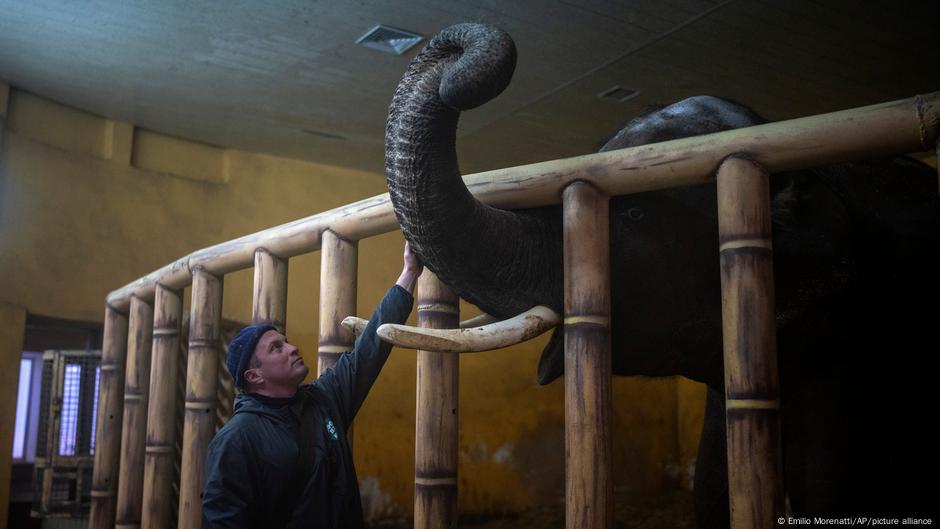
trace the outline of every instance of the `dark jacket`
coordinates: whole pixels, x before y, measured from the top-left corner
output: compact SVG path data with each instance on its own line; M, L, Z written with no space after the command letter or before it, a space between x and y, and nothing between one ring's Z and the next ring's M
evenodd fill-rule
M409 292L395 285L386 294L350 353L345 354L313 383L301 386L295 396L289 399L273 399L253 394L241 394L236 397L233 417L217 433L209 445L204 474L203 528L358 528L363 526L361 502L353 460L346 434L351 423L389 355L392 346L380 340L374 332L381 323L403 323L411 311L414 300Z

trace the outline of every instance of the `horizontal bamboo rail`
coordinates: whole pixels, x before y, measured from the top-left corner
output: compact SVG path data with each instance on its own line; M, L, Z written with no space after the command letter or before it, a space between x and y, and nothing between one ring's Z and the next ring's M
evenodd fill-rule
M465 180L471 192L482 202L500 208L525 208L560 203L562 189L576 180L588 181L606 195L613 196L714 181L716 170L723 159L734 153L745 154L772 173L838 162L935 149L940 131L940 92L876 105L677 140L468 175ZM131 296L152 300L157 282L171 289L182 289L191 283L191 271L198 266L217 276L251 267L254 263L254 251L261 247L283 259L319 250L323 231L329 229L345 240L355 241L395 230L398 225L387 193L194 252L114 291L107 298L108 304L121 312L127 312Z

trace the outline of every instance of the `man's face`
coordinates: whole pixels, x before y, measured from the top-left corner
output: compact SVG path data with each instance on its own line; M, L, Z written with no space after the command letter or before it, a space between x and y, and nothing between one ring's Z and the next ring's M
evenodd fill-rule
M250 369L246 371L245 379L254 382L255 376L249 376L248 371L255 371L261 378L267 388L291 388L296 389L303 381L310 369L305 365L297 347L287 342L285 336L276 330L269 330L264 333L256 346L254 353L256 360L250 364Z

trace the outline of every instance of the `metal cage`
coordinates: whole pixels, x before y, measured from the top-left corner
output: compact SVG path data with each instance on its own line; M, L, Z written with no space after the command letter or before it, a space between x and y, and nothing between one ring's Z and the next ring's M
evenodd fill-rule
M36 456L34 468L32 517L86 518L89 512L92 471L95 445L95 428L101 355L101 351L67 350L46 350L43 355L39 432L37 438Z

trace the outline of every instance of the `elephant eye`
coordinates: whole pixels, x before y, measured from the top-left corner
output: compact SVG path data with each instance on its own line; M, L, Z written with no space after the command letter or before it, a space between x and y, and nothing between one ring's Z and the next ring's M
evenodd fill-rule
M644 217L644 213L642 209L638 208L630 208L627 212L627 216L632 220L636 221L640 220Z

